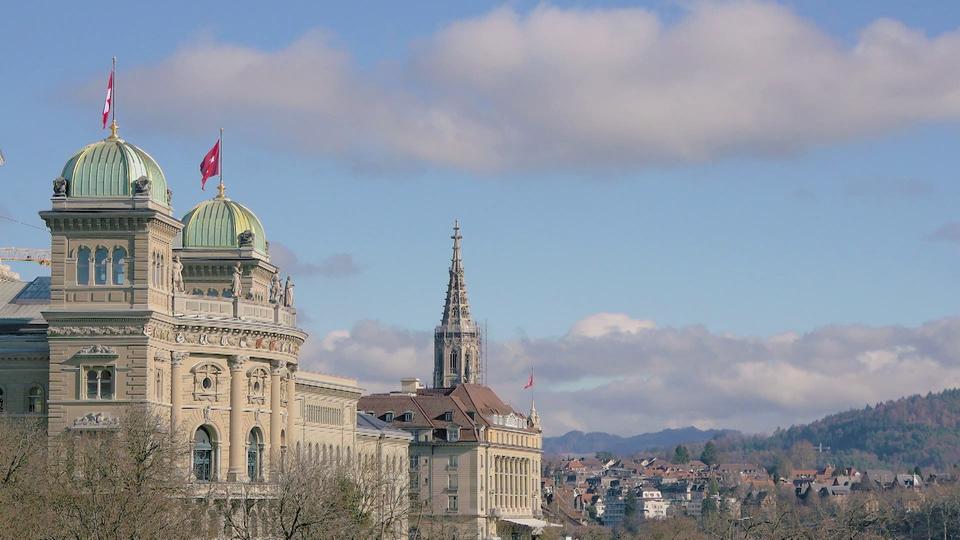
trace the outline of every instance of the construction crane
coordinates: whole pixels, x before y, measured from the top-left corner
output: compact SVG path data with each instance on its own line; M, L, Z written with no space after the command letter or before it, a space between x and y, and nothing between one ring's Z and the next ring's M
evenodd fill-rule
M0 281L20 281L20 275L15 272L7 265L3 264L4 260L12 261L33 262L45 266L51 266L51 255L49 250L30 248L0 248Z
M4 260L28 262L34 262L43 266L51 266L51 255L50 250L46 249L5 247L7 248L0 248L0 263Z

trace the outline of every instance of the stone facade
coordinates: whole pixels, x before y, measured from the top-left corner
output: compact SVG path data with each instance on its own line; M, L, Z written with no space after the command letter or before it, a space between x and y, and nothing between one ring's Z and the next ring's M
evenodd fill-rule
M0 408L7 414L45 417L51 438L66 430L115 429L128 406L141 405L167 419L172 433L193 445L190 467L196 482L268 482L290 452L337 466L371 460L407 468L410 435L358 415L357 403L362 391L355 380L299 370L299 354L308 335L297 326L292 296L271 294L271 284L279 279L279 269L248 241L237 241L238 247L183 248L180 235L185 223L172 215L168 197L158 198L132 185L128 195L88 193L76 197L68 190L55 190L50 209L39 213L51 231L51 275L30 282L0 281ZM127 164L118 159L73 172L95 187L98 169L124 182ZM92 147L135 148L114 135L81 151L87 160L110 159ZM236 267L240 271L239 295L233 279ZM163 179L158 167L152 170L156 182ZM67 166L78 168L73 157Z

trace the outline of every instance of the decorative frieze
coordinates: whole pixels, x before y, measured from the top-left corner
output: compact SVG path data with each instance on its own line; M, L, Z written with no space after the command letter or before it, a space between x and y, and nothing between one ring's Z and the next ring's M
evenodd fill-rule
M48 334L54 336L120 336L143 335L145 330L143 326L122 325L124 326L86 326L82 327L72 326L53 326L48 329Z
M246 349L283 353L295 355L299 354L302 341L292 337L273 334L264 334L254 331L242 331L201 327L178 327L173 334L173 341L178 344L186 344L203 346Z
M84 357L115 357L119 355L116 349L112 347L103 345L96 344L80 349L76 354L77 356Z
M116 429L120 427L120 419L116 417L110 416L100 412L92 412L80 417L76 418L71 425L71 429Z

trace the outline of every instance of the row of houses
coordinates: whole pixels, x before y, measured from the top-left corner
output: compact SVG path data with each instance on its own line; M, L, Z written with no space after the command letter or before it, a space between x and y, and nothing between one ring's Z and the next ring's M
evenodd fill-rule
M773 478L764 467L753 463L724 463L711 466L696 460L681 464L670 463L658 458L616 459L574 458L550 463L552 475L545 476L544 492L548 502L564 508L566 515L583 523L595 522L612 528L632 514L641 519L659 519L682 515L698 518L707 510L726 512L739 516L749 508L765 509L776 503L775 493L792 486L797 497L802 500L815 496L842 503L844 497L854 491L901 489L920 490L929 482L944 480L933 474L925 480L921 475L913 473L896 473L887 469L870 469L862 471L852 468L838 469L830 465L817 469L792 471L787 478Z

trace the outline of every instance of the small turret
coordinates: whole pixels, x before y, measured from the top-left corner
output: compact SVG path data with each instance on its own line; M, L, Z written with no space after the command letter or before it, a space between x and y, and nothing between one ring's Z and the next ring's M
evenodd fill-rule
M533 399L531 399L531 407L530 412L528 418L528 427L535 429L539 432L542 432L542 428L540 422L540 418L535 406L535 403Z

